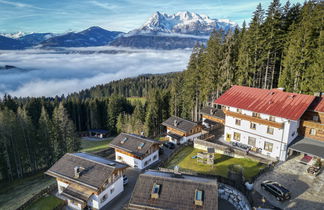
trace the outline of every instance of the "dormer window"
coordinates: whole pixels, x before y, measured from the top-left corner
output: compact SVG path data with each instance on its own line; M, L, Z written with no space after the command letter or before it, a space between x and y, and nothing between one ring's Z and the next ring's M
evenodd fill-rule
M203 200L204 194L202 190L200 190L196 189L195 192L195 205L200 206L204 205L203 204Z
M158 199L159 197L161 185L154 183L153 188L152 186L151 198Z
M141 142L138 146L138 149L142 149L144 147L145 143Z
M121 141L120 143L123 144L129 139L126 137L122 140Z

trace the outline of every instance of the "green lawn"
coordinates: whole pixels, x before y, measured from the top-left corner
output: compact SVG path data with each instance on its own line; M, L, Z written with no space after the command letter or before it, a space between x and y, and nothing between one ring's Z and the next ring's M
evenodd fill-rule
M14 210L27 201L39 192L54 183L55 183L55 179L52 178L48 176L44 176L44 175L41 171L41 173L31 176L27 178L19 179L9 184L0 186L0 209Z
M202 152L202 150L195 149L188 146L181 150L172 160L167 163L167 168L173 168L177 165L183 170L194 171L200 173L218 175L222 176L227 177L228 172L228 168L232 165L240 165L243 169L243 173L246 179L248 179L258 174L259 170L266 166L262 164L249 159L241 158L234 158L224 155L219 154L215 154L215 163L213 166L197 162L197 159L193 159L192 157L197 155L197 152Z
M83 148L79 151L84 152L97 152L97 151L109 148L108 144L109 144L114 137L111 137L106 140L98 141L94 141L81 139L81 148Z
M25 209L30 210L51 210L60 205L64 203L64 201L52 195L48 195L46 196L41 198L37 200L28 207Z

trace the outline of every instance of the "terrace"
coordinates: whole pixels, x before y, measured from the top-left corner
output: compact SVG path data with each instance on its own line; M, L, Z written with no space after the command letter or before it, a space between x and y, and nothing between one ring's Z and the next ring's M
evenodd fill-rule
M234 166L241 166L245 179L249 179L257 175L261 169L265 168L265 165L256 161L246 158L235 158L225 155L219 154L215 154L214 164L210 165L205 164L197 161L197 153L204 151L197 149L187 146L189 147L185 147L177 154L166 164L166 168L173 169L176 165L183 171L189 171L200 173L202 174L215 175L226 177L228 176L229 169Z

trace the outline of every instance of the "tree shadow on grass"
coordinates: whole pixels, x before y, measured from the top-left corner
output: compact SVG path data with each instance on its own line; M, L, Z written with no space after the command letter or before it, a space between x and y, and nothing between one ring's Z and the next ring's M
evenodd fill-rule
M234 158L229 156L223 155L219 158L217 158L214 160L214 164L215 164L228 160Z

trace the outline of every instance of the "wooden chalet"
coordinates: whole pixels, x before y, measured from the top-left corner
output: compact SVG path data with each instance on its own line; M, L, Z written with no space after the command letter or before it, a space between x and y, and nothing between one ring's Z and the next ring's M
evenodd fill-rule
M130 165L131 167L138 168L142 169L159 160L159 149L162 142L155 140L147 138L146 137L133 134L121 133L117 137L113 139L109 146L115 149L116 161Z
M201 111L200 111L202 119L202 124L209 128L216 126L219 124L224 125L225 123L225 115L223 110L221 109L216 108L212 107L203 107Z
M191 140L194 140L194 138L200 136L201 134L202 129L202 125L199 124L179 117L173 116L172 116L162 123L162 125L166 127L167 131L167 138L168 136L170 142L172 142L176 144L182 144Z
M67 201L69 207L73 209L83 209L90 206L93 209L99 209L106 205L106 204L123 191L123 172L128 166L120 163L87 153L67 153L60 159L48 170L44 173L55 178L56 178L58 186L58 195Z

